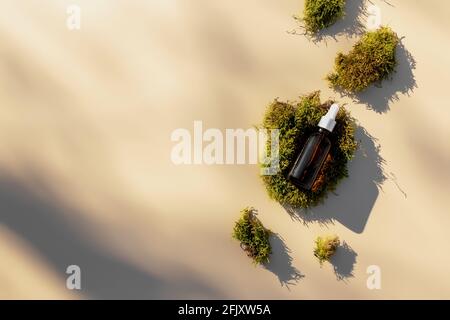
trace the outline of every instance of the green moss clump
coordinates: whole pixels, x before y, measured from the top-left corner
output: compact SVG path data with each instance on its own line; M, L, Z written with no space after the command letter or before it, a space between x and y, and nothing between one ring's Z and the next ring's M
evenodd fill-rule
M315 242L314 256L318 258L321 265L324 263L322 262L328 261L335 252L339 245L340 245L340 241L338 236L332 236L322 237L318 236Z
M303 21L305 25L306 32L314 34L319 31L332 25L333 24L344 15L345 0L306 0L302 19L298 19Z
M269 262L269 256L271 253L271 247L269 239L271 231L265 228L258 218L256 216L257 211L253 208L249 207L242 210L240 219L235 224L233 231L233 237L241 242L241 246L248 256L252 258L255 264L263 264Z
M382 27L375 31L368 32L355 44L353 48L347 55L339 52L335 60L335 70L326 77L332 87L339 88L351 93L356 93L362 91L367 88L373 83L380 82L388 77L390 73L394 71L397 64L396 57L396 48L400 41L396 33L388 27Z
M335 189L339 181L348 175L347 168L347 163L353 156L357 146L354 136L355 126L354 120L344 108L341 107L336 119L337 124L333 132L329 137L332 141L332 148L311 190L302 190L297 187L286 178L289 171L302 147L309 135L316 131L320 119L328 110L333 101L321 103L319 90L309 95L301 97L299 102L287 103L276 100L269 105L263 120L262 129L279 129L279 159L280 171L274 175L261 175L270 197L283 205L287 205L293 208L307 208L318 204L325 198L328 192ZM267 139L267 153L270 154L271 140Z

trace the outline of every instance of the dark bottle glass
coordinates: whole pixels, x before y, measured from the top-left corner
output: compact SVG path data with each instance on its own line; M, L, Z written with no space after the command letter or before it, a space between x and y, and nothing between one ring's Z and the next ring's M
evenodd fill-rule
M307 190L311 190L318 175L331 149L331 142L328 136L333 130L336 124L335 119L339 110L339 105L333 104L325 115L320 119L318 131L310 136L303 147L288 175L288 178L291 182L300 187Z
M331 148L331 144L330 140L327 136L330 132L320 127L319 131L311 135L306 142L302 150L292 168L288 176L289 180L293 182L296 185L307 190L311 189L318 175Z

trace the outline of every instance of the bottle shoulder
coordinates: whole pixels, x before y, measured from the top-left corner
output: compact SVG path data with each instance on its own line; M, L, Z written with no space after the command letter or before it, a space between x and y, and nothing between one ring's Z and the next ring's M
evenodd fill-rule
M330 133L324 130L319 130L310 135L309 139L318 140L322 143L327 144L331 144L330 138L328 136L329 134Z
M311 136L319 136L329 139L330 132L326 130L321 129L311 134Z

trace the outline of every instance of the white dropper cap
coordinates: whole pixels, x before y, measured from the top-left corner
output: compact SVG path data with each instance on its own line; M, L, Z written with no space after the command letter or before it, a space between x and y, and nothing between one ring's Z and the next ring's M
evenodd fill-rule
M336 124L335 120L339 110L339 105L335 103L333 104L332 104L327 113L327 114L322 117L318 125L320 127L332 132Z

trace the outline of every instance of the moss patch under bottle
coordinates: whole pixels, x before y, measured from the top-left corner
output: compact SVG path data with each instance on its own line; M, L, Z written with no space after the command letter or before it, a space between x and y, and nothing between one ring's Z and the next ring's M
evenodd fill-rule
M321 117L325 114L333 102L331 101L321 103L319 90L309 95L304 96L297 102L282 102L275 100L269 106L265 114L262 125L264 129L280 129L279 146L279 159L280 171L274 175L265 175L261 176L269 196L283 205L287 205L294 208L306 208L314 206L321 202L329 192L335 189L339 181L348 175L347 168L347 163L353 156L357 146L354 136L355 128L355 122L348 112L342 107L336 118L336 126L330 138L333 139L332 148L311 190L303 190L294 185L287 179L287 175L295 159L309 135L316 130ZM271 142L269 138L266 146L270 150Z
M328 74L326 78L332 87L351 93L357 93L363 91L372 84L379 82L387 78L394 71L397 64L396 57L396 48L400 41L396 33L388 27L382 27L375 31L368 32L355 44L353 48L348 54L338 53L335 60L334 72Z

